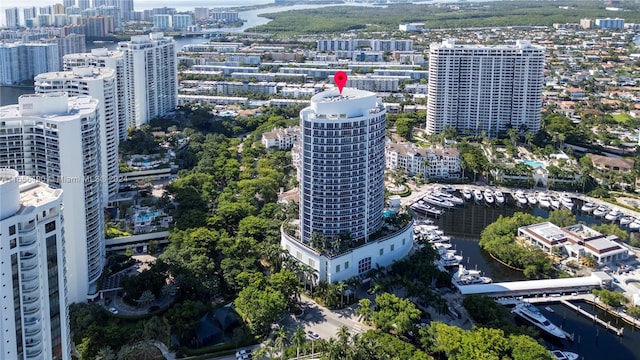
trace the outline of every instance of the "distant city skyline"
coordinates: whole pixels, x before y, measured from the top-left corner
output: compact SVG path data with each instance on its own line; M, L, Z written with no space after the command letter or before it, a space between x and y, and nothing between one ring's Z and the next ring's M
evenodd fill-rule
M207 7L211 8L216 7L234 7L256 5L260 5L274 3L274 0L190 0L173 3L168 5L166 1L156 0L135 0L134 3L136 10L141 10L159 7L170 7L175 8L178 10L185 10L192 9L196 7ZM17 8L34 7L38 8L64 2L61 0L33 0L26 3L24 1L16 0L3 0L0 5L0 9L19 7Z

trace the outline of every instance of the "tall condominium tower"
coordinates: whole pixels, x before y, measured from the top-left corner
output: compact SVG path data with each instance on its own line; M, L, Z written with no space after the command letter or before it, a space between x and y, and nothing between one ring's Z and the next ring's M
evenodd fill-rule
M34 80L35 93L67 92L71 96L87 95L99 100L100 122L101 166L104 179L101 179L102 195L105 201L111 196L117 194L119 185L118 181L119 167L118 148L119 144L118 133L118 103L115 70L110 68L82 67L75 67L72 71L43 73L36 76Z
M7 28L17 28L19 25L19 9L16 7L12 8L5 9L5 24Z
M4 287L0 313L0 329L2 336L0 347L3 359L71 359L71 354L68 305L66 294L67 283L65 267L65 236L62 212L62 189L53 190L43 183L31 178L19 177L17 171L10 169L0 169L0 245L1 273L0 280Z
M100 119L99 101L88 96L70 97L65 93L49 93L25 95L20 96L18 105L0 106L0 168L13 168L23 175L46 181L50 186L64 191L65 232L68 286L68 298L70 302L83 302L98 296L97 281L104 265L104 220L101 188Z
M86 67L90 66L103 68L104 67L112 68L116 71L117 85L117 96L118 136L121 141L126 140L128 123L127 118L127 90L124 76L124 59L122 51L112 51L105 48L92 49L90 53L76 53L63 56L63 71L70 71L75 67Z
M175 48L175 41L170 37L165 37L163 33L151 33L147 35L133 36L129 42L119 42L119 48L124 54L125 78L128 95L127 120L130 127L148 123L152 118L165 115L175 109L177 105L177 68Z
M60 66L58 45L54 43L0 43L0 85L11 85L18 84L24 81L32 79L34 75L44 72L57 71Z
M544 52L542 47L532 45L526 41L517 41L515 45L484 46L470 45L458 45L452 40L447 40L440 43L433 43L430 47L428 97L426 128L427 134L436 134L448 127L456 129L460 134L479 135L483 133L493 138L511 128L536 132L540 129L542 99Z
M340 95L337 90L325 91L312 97L310 106L300 111L301 139L299 149L300 206L298 238L282 231L282 245L293 257L319 271L319 280L338 281L365 273L377 264L385 266L407 254L412 245L412 226L407 226L382 238L375 236L383 227L386 110L374 93L346 87ZM354 244L364 244L342 254L336 240L341 237ZM316 237L324 237L328 242L323 251L316 252L314 242Z

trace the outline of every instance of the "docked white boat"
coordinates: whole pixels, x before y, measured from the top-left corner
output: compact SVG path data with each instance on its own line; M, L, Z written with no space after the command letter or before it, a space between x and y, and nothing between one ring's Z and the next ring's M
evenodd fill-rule
M527 205L528 200L523 191L519 190L514 194L514 199L515 199L518 205L522 206Z
M473 194L472 194L471 190L465 187L461 190L461 193L464 199L468 201L472 199L473 198Z
M462 205L464 204L464 200L447 192L436 192L435 195L438 196L443 199L449 201L455 205Z
M602 205L593 210L593 215L597 217L602 217L606 215L610 211L607 206Z
M632 231L639 231L640 229L640 219L636 219L636 220L630 223L629 226L629 230Z
M494 196L492 191L488 189L486 189L483 193L484 199L487 204L490 205L494 204L495 201Z
M538 197L538 201L540 205L540 207L544 208L548 208L551 207L551 198L545 193L539 193Z
M446 208L452 208L456 206L450 201L443 198L442 197L435 194L427 194L421 199L426 203L436 206Z
M579 357L579 355L575 353L566 351L558 350L551 351L551 353L557 360L577 360Z
M498 205L500 205L504 204L505 200L504 194L501 191L497 190L494 193L495 200Z
M441 254L440 261L440 262L444 267L448 267L457 266L460 264L463 259L463 257L459 255L456 255L450 252L446 252L445 254Z
M419 212L429 216L437 216L435 217L442 215L443 211L434 207L430 206L426 204L425 205L423 201L418 202L420 203L415 203L410 206L411 209L417 212Z
M560 200L554 197L550 196L550 203L552 208L555 209L560 209L561 204Z
M571 198L566 193L562 193L559 198L560 202L562 206L568 208L566 209L572 210L574 206L574 204Z
M527 201L529 204L529 205L533 206L537 205L538 201L537 197L533 194L527 194L526 197Z
M525 302L520 302L510 311L535 326L544 332L555 337L562 339L566 339L566 335L564 331L548 320L536 307L529 303Z
M437 243L432 243L432 247L437 250L442 249L446 249L446 250L450 249L453 245L449 243L443 242L439 242Z
M476 189L473 191L474 199L476 202L481 202L483 199L483 195L481 191L477 189Z
M461 285L482 284L487 284L492 282L492 278L481 276L481 272L478 270L470 270L465 268L463 264L458 265L458 270L453 276L454 281Z
M580 210L583 212L589 213L593 211L597 208L597 205L595 203L591 202L585 202L582 206Z
M620 225L624 226L630 224L636 220L634 217L628 216L624 216L619 219L619 221Z
M605 219L609 221L615 221L617 220L624 215L620 210L614 209L613 209L605 215Z

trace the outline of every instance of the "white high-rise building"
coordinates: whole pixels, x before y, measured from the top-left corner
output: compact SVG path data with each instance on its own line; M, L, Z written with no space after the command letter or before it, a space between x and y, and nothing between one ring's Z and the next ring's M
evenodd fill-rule
M531 131L535 133L540 129L542 101L544 50L541 46L535 46L526 41L517 41L515 45L482 46L474 45L457 45L452 39L430 45L428 97L426 128L427 134L438 134L448 127L456 129L460 134L480 135L484 132L487 136L494 137L504 133L509 128Z
M151 33L147 35L133 36L129 42L119 42L119 49L124 53L124 67L127 90L127 115L128 127L137 127L147 123L153 118L166 115L177 107L177 65L175 49L175 41L170 37L165 37L163 33Z
M16 7L12 8L5 9L5 23L6 27L11 29L16 28L19 26L19 9Z
M119 144L118 133L118 102L115 70L110 68L84 67L74 67L72 71L43 73L36 76L34 80L35 93L67 92L71 96L87 95L99 100L100 120L100 127L101 161L102 173L105 178L101 182L103 199L107 199L112 196L117 194L119 186L118 180L119 168L118 148Z
M124 70L124 59L122 51L113 51L106 48L92 49L90 53L78 53L65 55L63 58L63 71L70 71L75 67L85 67L89 66L98 67L108 67L116 70L117 85L118 125L118 136L121 142L126 140L128 123L127 118L127 92Z
M153 28L156 30L171 30L173 27L172 15L163 14L160 14L158 15L154 15L153 20Z
M172 16L172 26L174 30L183 31L187 29L189 27L193 25L193 19L191 14L176 14Z
M57 71L60 65L59 56L58 45L54 43L0 43L0 85L14 85L32 79L34 75L44 72Z
M393 261L406 256L413 243L411 223L393 232L381 234L383 224L386 111L381 101L374 93L345 87L341 95L335 90L324 91L311 98L311 105L300 112L301 139L299 148L300 210L299 228L296 235L289 234L283 228L281 244L293 257L315 269L319 274L319 280L339 281L366 273L377 264L388 267ZM318 253L317 237L324 237L331 244ZM337 238L347 239L351 248L347 251L339 249Z
M0 348L3 359L71 359L71 339L69 325L65 255L65 235L63 219L62 190L49 188L48 185L33 178L20 177L17 171L10 169L0 169L0 246L1 271L0 282L7 288L3 290L4 297L0 300L1 307L0 330L2 337Z
M101 274L104 263L104 221L101 189L100 122L99 101L88 96L70 97L65 93L20 95L18 104L0 107L0 168L13 168L22 175L44 180L52 187L63 189L64 195L65 235L69 302L83 302L98 296L97 281Z

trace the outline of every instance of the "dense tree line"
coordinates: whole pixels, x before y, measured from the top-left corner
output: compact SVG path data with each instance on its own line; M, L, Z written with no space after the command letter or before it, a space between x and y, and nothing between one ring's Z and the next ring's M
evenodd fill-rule
M606 17L610 15L600 1L521 1L504 3L505 2L484 2L481 7L473 3L457 4L462 11L453 11L448 7L427 6L423 4L395 4L383 8L373 7L352 7L348 6L288 11L265 15L274 20L267 24L256 27L249 31L288 34L342 33L355 29L365 28L370 24L376 24L376 28L389 31L396 30L399 23L423 22L427 28L457 28L511 26L550 26L556 23L572 23L577 19ZM625 20L629 22L640 22L640 15L637 5L625 3ZM563 11L558 11L558 6L567 6ZM338 11L342 16L333 16Z
M549 278L556 274L552 259L541 249L516 242L518 227L544 222L544 219L525 213L516 213L511 217L506 217L500 216L494 223L490 224L482 231L479 243L480 247L501 261L513 267L521 269L528 278Z

